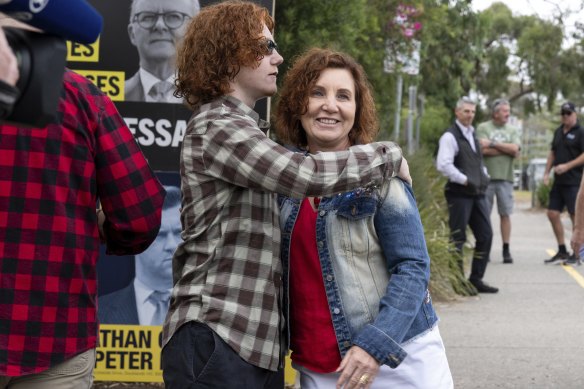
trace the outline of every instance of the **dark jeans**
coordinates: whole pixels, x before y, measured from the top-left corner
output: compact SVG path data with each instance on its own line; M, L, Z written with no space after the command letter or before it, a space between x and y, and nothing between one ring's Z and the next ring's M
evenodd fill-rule
M162 352L162 359L163 377L166 389L214 389L221 388L254 389L284 389L284 383L283 369L275 372L252 365L243 360L225 341L205 324L192 321L183 325L172 337Z
M449 213L449 225L451 233L451 240L453 241L458 252L462 253L463 244L466 242L466 228L469 226L475 237L476 241L469 280L482 280L485 273L490 254L493 234L491 225L489 208L487 200L484 195L476 196L470 196L447 193L446 197Z

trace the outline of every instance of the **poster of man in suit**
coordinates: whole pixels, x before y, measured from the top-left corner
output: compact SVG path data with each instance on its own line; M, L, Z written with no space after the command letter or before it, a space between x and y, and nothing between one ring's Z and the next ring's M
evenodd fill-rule
M163 382L160 367L160 325L166 313L172 284L172 255L180 240L180 190L179 167L181 143L192 111L173 95L176 72L176 54L188 22L199 13L200 9L219 0L87 0L103 17L103 28L98 41L90 45L68 42L68 67L88 78L112 99L148 160L168 192L162 215L162 225L159 235L151 247L141 254L133 257L107 256L102 250L98 264L98 315L101 322L99 334L100 340L94 373L96 381ZM268 101L264 99L253 108L267 121ZM272 11L274 0L252 0Z
M88 0L103 17L103 29L98 41L90 46L72 42L68 43L68 67L90 79L115 102L118 109L150 163L156 170L179 171L180 146L192 111L179 99L174 96L175 87L176 53L189 22L201 9L218 0ZM256 103L255 109L261 117L267 119L267 98ZM273 0L254 0L261 5L272 11Z
M181 99L172 95L176 89L174 85L175 78L177 46L181 43L188 21L198 13L200 9L199 0L132 0L128 28L128 34L132 45L136 47L139 57L139 68L136 73L125 81L125 101L137 101L175 103L182 103Z
M99 305L98 316L100 324L121 324L162 325L167 312L172 286L172 256L180 241L181 228L180 223L180 187L172 185L164 185L166 195L163 206L160 230L154 242L143 252L134 256L135 276L128 285L123 288L99 297Z

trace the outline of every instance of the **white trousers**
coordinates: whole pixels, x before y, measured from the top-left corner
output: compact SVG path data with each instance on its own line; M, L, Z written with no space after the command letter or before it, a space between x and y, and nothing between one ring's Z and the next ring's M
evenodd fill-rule
M386 365L382 365L372 384L370 389L453 389L453 381L446 355L444 345L437 326L422 336L417 338L403 347L408 355L397 368L393 369ZM334 389L340 374L336 373L323 374L314 372L300 366L294 366L299 370L301 389Z

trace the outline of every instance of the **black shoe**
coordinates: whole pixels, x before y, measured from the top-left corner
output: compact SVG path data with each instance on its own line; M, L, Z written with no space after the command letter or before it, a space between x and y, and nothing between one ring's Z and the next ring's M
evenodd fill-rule
M570 256L568 252L557 252L554 256L548 259L544 260L544 263L553 263L554 261L561 260L566 260L570 258Z
M506 264L511 264L513 263L513 259L510 253L511 252L505 251L503 253L503 263Z
M580 266L581 264L581 260L574 254L572 254L569 258L564 261L563 260L563 265L576 265Z
M496 293L500 290L498 288L491 286L487 284L481 280L469 280L470 282L476 289L479 293Z

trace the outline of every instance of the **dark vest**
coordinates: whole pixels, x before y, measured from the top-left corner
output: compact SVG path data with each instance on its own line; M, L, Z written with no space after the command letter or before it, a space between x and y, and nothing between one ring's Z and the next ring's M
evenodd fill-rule
M459 148L459 152L454 159L454 166L467 176L468 181L466 186L448 181L445 188L448 193L476 196L484 194L489 183L489 177L486 175L483 163L483 159L480 145L474 133L473 138L477 152L473 151L472 147L456 123L446 131L454 136Z

